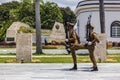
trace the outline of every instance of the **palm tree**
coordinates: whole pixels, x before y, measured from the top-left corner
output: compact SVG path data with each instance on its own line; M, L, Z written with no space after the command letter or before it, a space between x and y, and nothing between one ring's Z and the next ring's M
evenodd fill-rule
M100 12L99 10L100 14L100 21L101 29L101 33L105 33L105 19L104 6L104 0L99 0L99 8Z
M105 19L104 6L104 0L99 0L99 6L100 18L101 31L101 33L105 33ZM99 62L101 62L101 58L99 58Z
M38 54L42 53L42 49L41 36L41 25L40 12L40 1L39 0L35 0L35 11L36 25L36 53Z

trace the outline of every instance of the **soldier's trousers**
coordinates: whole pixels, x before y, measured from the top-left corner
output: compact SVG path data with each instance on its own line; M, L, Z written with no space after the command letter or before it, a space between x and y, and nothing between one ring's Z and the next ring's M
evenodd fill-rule
M77 64L77 59L75 51L77 50L85 47L83 44L74 44L70 46L71 54L72 52L73 63L76 64Z
M74 64L78 63L77 62L76 54L75 51L79 49L85 48L88 49L90 58L93 64L93 67L96 67L97 66L94 54L95 46L94 45L90 45L86 46L83 44L75 44L70 47L72 54Z
M95 46L94 45L90 45L86 46L83 44L74 44L70 46L71 54L72 52L73 63L76 64L77 63L77 59L75 51L79 49L85 48L88 49L90 58L93 64L93 68L94 67L98 66L96 64L95 56L94 55ZM51 44L56 45L65 45L65 43L63 42L57 42L55 41Z
M88 48L88 50L90 54L91 55L89 55L91 60L93 64L93 67L97 67L96 59L95 58L94 54L95 46L94 45L90 45L86 47Z

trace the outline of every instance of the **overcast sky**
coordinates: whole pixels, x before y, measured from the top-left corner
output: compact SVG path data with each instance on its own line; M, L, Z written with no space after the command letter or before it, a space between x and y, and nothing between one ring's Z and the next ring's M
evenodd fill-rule
M42 0L46 2L47 1L49 1L54 2L58 4L58 6L63 7L67 7L67 6L71 8L73 11L75 9L78 3L79 2L83 0ZM0 0L0 3L3 3L13 1L21 1L19 0Z
M71 8L73 11L75 9L78 3L79 2L83 0L43 0L46 1L51 1L56 3L61 7L67 7L67 6Z

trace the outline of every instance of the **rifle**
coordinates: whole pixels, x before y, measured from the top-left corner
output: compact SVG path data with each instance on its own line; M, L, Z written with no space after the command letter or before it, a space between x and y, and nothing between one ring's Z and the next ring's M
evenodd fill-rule
M91 17L93 16L89 15L86 27L86 37L87 41L90 41L91 39L90 33L91 23Z
M68 25L66 21L64 25L65 29L66 39L68 39L68 31L69 33L68 29ZM65 47L68 54L70 54L71 50L70 52L70 47L68 42L65 41Z

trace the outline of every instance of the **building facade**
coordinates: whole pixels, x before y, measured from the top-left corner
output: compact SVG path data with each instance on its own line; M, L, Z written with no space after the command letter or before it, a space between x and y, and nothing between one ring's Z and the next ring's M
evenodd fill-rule
M85 41L86 37L86 27L89 15L93 16L91 18L91 24L95 27L94 31L97 33L101 33L100 23L99 10L99 0L84 0L80 2L79 2L75 10L75 13L77 17L77 31L80 37L81 41ZM107 41L116 42L120 42L120 0L104 0L104 4L105 16L105 32L107 36Z

